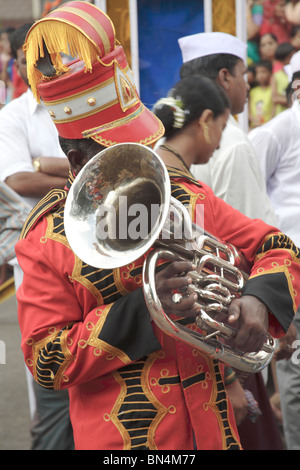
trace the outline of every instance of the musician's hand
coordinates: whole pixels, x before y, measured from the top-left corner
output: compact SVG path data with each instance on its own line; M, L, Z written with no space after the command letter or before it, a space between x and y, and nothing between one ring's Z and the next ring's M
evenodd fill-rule
M174 290L179 290L187 288L192 282L191 278L189 277L188 272L195 270L195 266L191 263L187 261L173 261L165 268L156 274L156 290L164 311L168 314L172 313L178 316L182 316L189 317L198 315L200 311L199 307L195 302L197 299L197 294L191 293L186 297L182 298L181 303L175 303L172 299Z
M233 300L228 311L228 320L231 326L237 329L237 334L233 340L233 344L240 350L244 352L258 352L262 347L264 342L265 342L268 331L268 311L266 306L257 297L246 295L238 299Z

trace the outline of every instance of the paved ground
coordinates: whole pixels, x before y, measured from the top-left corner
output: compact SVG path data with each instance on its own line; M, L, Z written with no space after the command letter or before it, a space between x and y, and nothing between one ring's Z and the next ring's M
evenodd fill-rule
M30 421L28 397L25 370L22 353L20 347L20 332L17 320L17 312L15 295L0 303L0 450L28 450L30 447L30 433L29 429ZM5 364L3 364L3 346L5 346Z

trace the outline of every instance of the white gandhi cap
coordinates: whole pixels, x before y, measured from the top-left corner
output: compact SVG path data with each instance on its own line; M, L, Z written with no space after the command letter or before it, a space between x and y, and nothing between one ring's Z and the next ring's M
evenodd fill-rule
M200 33L180 38L178 41L182 54L183 60L183 64L194 59L215 54L231 54L241 59L246 63L247 59L247 44L236 37L226 33L218 32L214 32L210 33Z

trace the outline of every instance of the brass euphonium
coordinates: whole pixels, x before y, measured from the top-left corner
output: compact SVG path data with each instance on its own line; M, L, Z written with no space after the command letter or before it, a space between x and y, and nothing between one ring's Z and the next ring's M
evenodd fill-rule
M248 277L244 270L244 262L243 257L234 246L220 241L191 222L187 208L171 196L171 187L167 169L157 154L151 149L143 145L132 143L124 143L105 149L90 160L79 173L71 187L65 206L65 231L70 245L76 255L84 262L97 268L110 269L124 266L138 259L149 251L143 267L143 286L145 299L152 319L163 332L200 350L211 357L221 361L238 370L249 373L258 372L269 364L275 349L274 339L269 335L261 351L253 353L243 353L232 348L229 343L237 332L226 321L226 315L231 301L239 296ZM170 260L191 259L197 267L190 275L194 281L188 292L174 293L174 302L180 302L181 298L193 289L197 294L201 312L194 321L200 327L196 331L171 318L164 311L155 289L155 274L159 260Z

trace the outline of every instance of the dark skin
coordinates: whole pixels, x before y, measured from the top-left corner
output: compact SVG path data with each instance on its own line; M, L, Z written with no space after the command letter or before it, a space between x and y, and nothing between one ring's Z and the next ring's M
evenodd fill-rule
M251 296L243 296L242 298L234 300L229 307L229 317L228 321L238 330L237 334L233 341L237 348L246 352L252 352L259 351L264 343L268 328L268 312L266 307L258 298ZM156 275L156 289L163 308L166 313L171 313L181 317L184 316L189 317L198 315L200 311L200 306L196 303L197 296L193 292L183 299L180 303L176 304L172 301L172 293L174 289L183 289L189 286L192 281L188 273L195 270L195 266L189 261L177 261L171 263L163 270ZM81 169L97 152L93 149L89 155L75 148L68 151L67 156L72 169L77 174ZM174 161L172 167L178 165L178 161ZM104 149L99 145L98 152Z

